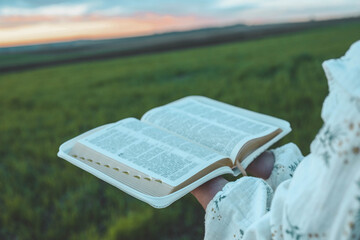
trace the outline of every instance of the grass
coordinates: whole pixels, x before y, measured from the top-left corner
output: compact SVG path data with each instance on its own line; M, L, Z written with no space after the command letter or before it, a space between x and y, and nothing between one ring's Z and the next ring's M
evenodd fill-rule
M246 108L286 119L292 124L293 132L277 145L291 141L299 145L305 155L309 152L309 146L322 123L320 116L322 102L327 93L327 83L321 65L325 59L341 57L352 43L360 38L359 25L352 23L254 41L235 43L178 51L103 61L73 64L9 74L0 76L0 212L0 239L197 239L203 237L203 211L191 196L187 196L165 209L156 210L56 157L58 147L62 142L96 126L131 116L139 118L147 110L187 95L203 95Z

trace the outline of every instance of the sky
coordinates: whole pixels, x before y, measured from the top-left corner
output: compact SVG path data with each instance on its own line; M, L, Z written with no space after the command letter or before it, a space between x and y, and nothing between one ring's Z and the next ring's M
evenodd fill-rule
M130 0L126 1L118 0L0 0L0 47L67 41L86 39L94 39L113 38L144 35L173 31L179 31L212 26L221 26L242 23L250 25L283 22L315 20L353 16L360 16L360 0L205 0Z

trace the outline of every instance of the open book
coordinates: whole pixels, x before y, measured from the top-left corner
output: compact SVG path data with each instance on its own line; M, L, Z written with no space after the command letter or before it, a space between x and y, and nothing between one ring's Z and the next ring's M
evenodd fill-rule
M219 175L228 174L239 175L251 162L255 158L275 142L291 131L289 123L280 119L243 109L200 96L190 96L150 110L140 120L133 118L128 118L96 128L70 140L60 146L58 156L67 160L75 165L135 197L157 208L166 207L203 183Z

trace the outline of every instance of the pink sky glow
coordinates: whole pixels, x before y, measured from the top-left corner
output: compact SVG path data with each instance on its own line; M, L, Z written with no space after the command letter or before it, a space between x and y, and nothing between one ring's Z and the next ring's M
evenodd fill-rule
M44 1L20 0L0 1L0 47L5 47L43 43L89 39L118 38L123 37L145 35L170 31L179 31L214 26L221 26L239 23L256 24L302 21L353 16L360 16L360 0L355 0L305 0L301 1L295 0L218 0L196 1L184 0L180 1L166 0L151 0L142 2L130 1L117 2L108 0L99 1L93 0L50 0Z
M63 41L77 40L82 39L98 39L134 36L150 34L176 30L185 30L203 27L215 22L209 18L200 18L196 16L181 16L161 15L149 13L145 13L140 16L128 17L110 17L98 15L61 17L63 16L10 16L0 17L0 22L6 22L6 26L0 27L0 46L11 46Z

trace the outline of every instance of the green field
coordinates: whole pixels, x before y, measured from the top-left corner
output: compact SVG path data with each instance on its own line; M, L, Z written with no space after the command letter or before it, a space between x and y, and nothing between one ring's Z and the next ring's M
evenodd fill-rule
M291 141L299 145L305 155L309 152L309 145L321 125L320 111L322 102L327 93L327 82L320 63L326 59L340 57L354 41L360 39L360 24L348 23L289 35L285 35L259 40L126 58L61 66L1 75L0 82L0 239L201 239L203 235L203 211L198 203L189 194L166 209L154 209L120 191L61 159L56 157L58 147L62 142L96 126L131 116L139 118L147 110L187 95L203 95L246 108L286 119L292 124L293 131L280 144Z

